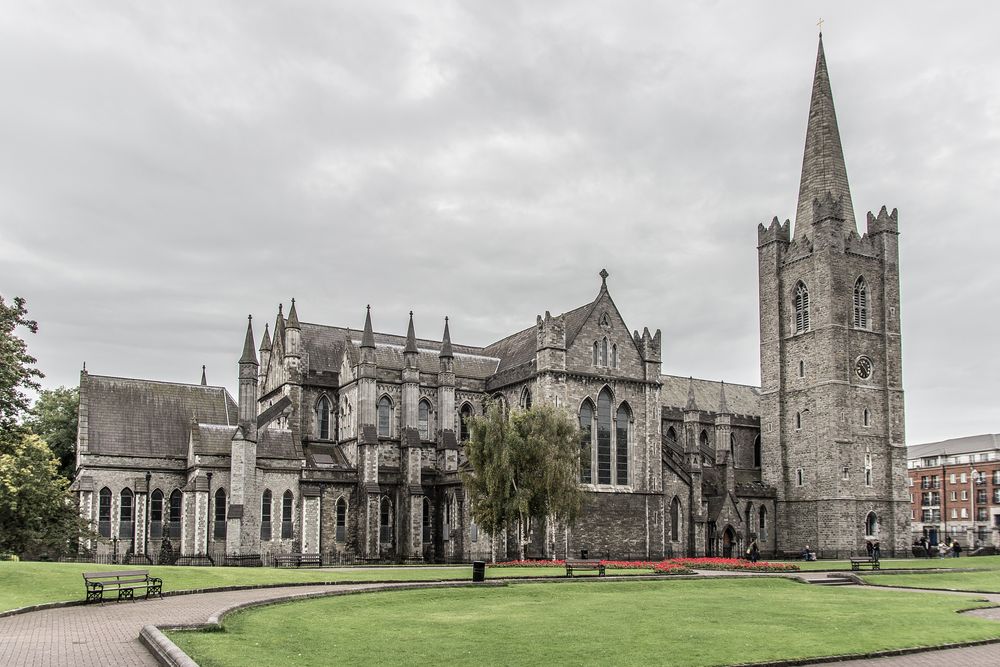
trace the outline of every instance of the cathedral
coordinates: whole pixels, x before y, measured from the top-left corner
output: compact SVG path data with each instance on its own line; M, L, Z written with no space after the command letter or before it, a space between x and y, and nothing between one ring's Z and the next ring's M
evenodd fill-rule
M797 553L807 545L824 558L864 553L866 541L879 540L884 555L906 555L910 538L901 367L897 212L868 213L865 233L858 234L821 36L812 91L795 220L758 226L761 387L663 374L660 330L630 330L612 295L607 272L601 270L593 299L578 307L525 320L525 328L485 346L455 344L447 317L418 338L412 312L402 335L372 309L358 312L359 327L309 323L307 309L293 300L256 336L249 321L238 366L239 396L207 383L183 384L81 373L76 492L81 513L94 527L90 550L136 558L156 554L168 539L175 557L254 559L285 554L321 554L325 563L365 561L439 562L516 557L515 535L487 535L473 522L462 480L467 424L492 399L511 411L545 403L570 413L581 427L579 482L586 495L581 516L573 525L539 525L530 537L529 556L653 559L671 556L740 556L753 538L767 557Z

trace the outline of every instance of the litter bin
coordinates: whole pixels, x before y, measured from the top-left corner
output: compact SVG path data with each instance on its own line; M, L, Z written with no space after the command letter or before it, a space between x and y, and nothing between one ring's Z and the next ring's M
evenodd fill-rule
M473 582L485 582L485 573L486 565L485 561L474 561L472 565L473 565L473 576L472 578Z
M588 549L584 548L583 547L580 551L580 558L583 560L587 560L589 555L589 553Z

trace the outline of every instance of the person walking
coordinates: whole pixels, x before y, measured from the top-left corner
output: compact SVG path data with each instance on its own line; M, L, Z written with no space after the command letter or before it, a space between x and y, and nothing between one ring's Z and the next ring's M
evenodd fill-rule
M877 563L880 559L880 543L876 539L872 545L872 552L870 558Z
M952 543L952 553L953 557L958 558L962 550L960 543L955 538Z
M871 540L866 540L866 550L869 560L873 560L873 544Z
M759 556L759 547L756 536L755 538L754 536L747 550L747 554L751 563L755 563L758 562Z

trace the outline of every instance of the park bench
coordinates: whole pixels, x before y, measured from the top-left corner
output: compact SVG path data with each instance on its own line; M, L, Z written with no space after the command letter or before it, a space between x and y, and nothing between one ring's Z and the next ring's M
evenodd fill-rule
M605 566L600 560L571 560L567 559L565 562L566 576L572 577L574 570L594 570L598 571L598 576L605 576Z
M162 598L162 579L155 577L150 577L147 570L126 570L122 571L111 571L83 573L86 590L86 602L103 601L105 591L117 591L117 600L128 599L134 600L134 593L136 589L144 589L146 600L152 595L156 595Z
M320 553L296 553L294 554L289 554L275 555L273 561L275 567L288 566L302 567L303 566L314 566L318 567L322 565L322 558Z
M874 570L880 570L880 563L877 559L865 557L851 557L850 559L852 572L860 570L863 566L867 566Z

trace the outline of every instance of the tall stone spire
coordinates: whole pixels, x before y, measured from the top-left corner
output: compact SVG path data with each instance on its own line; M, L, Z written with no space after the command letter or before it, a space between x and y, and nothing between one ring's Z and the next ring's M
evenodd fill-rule
M694 411L698 410L696 402L693 381L693 377L689 377L689 382L687 402L685 407L685 411Z
M718 413L723 414L729 413L726 397L725 388L725 384L723 380L720 384L720 393Z
M291 304L286 326L289 329L300 329L300 326L297 314L296 303L294 298L291 299Z
M847 229L856 229L856 225L843 151L834 105L822 38L820 34L808 121L794 231L795 238L810 229L813 221L813 202L817 199L825 201L829 192L833 199L841 202L845 222L851 226Z
M409 320L405 346L404 349L404 353L418 353L414 329L413 318L413 312L410 311L409 316Z
M259 350L261 352L269 352L271 349L271 341L269 331L269 324L265 322L265 330L262 337L262 341Z
M370 348L374 349L375 345L370 310L370 304L366 308L366 318L361 343L361 348Z
M247 364L258 365L253 338L252 321L252 316L248 316L248 323L242 356L239 361L239 364Z
M446 315L442 344L439 356L441 358L454 358L450 336L448 317Z

